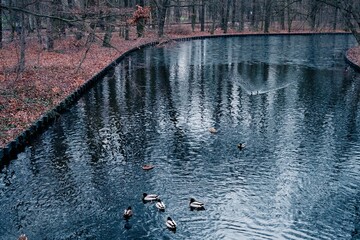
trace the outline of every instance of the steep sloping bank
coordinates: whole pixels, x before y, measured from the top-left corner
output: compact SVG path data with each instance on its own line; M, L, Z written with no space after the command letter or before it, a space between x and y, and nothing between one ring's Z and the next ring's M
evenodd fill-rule
M345 55L345 59L348 64L357 71L360 72L360 46L358 46L353 48L352 48L347 51Z

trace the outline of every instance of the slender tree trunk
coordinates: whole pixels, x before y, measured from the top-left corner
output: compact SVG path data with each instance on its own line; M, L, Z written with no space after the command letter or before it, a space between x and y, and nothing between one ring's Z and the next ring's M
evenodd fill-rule
M2 8L0 6L0 49L2 48L3 34L2 19L2 14L3 16L2 12Z
M25 56L26 44L26 40L25 29L26 31L25 24L25 14L23 13L21 13L20 18L21 25L19 26L21 27L20 34L20 56L18 68L19 72L23 72L25 69Z
M236 5L237 1L235 0L233 0L232 3L232 7L231 22L231 26L234 30L235 27L236 17L237 10L236 7L237 3Z
M271 16L271 9L272 3L271 1L273 0L265 0L265 4L264 8L265 12L264 31L264 33L269 33L270 24Z
M191 25L193 33L195 31L196 17L195 5L195 1L193 0L192 3L191 10L191 14L190 12L191 16Z
M290 7L289 8L290 4L290 0L287 0L287 7L288 5L287 12L287 16L288 30L289 34L291 32L292 22L292 17L291 13L292 11Z
M240 8L240 12L238 22L239 22L238 31L242 32L244 30L245 20L245 5L243 0L239 3L241 3L239 7Z
M51 19L47 19L46 36L46 48L49 52L50 51L54 49L54 45L53 28Z
M280 4L280 28L281 30L285 30L285 19L286 11L285 13L286 2L284 1L283 0Z
M138 20L136 24L137 36L138 37L143 37L144 35L145 20L146 19L142 18ZM144 7L144 0L138 0L137 4L142 7Z
M334 32L337 28L338 14L339 8L337 7L334 8L334 12L333 27Z
M223 14L224 14L222 18L222 28L224 33L227 33L228 29L229 16L230 12L230 8L231 0L227 0L225 8Z
M176 2L176 6L174 10L175 20L176 23L179 24L180 24L181 20L181 17L180 0L177 0Z
M318 2L316 1L312 1L310 4L310 27L312 31L314 31L316 27L316 23L318 10L319 9Z
M201 3L200 19L200 31L203 32L205 31L205 0L202 0Z
M43 42L41 34L41 18L37 16L35 18L36 27L36 31L39 45L40 44L44 43ZM37 1L35 3L35 8L37 12L40 12L40 3L41 2Z
M158 37L162 37L164 34L164 29L166 17L166 13L169 1L170 0L162 0L157 2L157 13L158 33Z

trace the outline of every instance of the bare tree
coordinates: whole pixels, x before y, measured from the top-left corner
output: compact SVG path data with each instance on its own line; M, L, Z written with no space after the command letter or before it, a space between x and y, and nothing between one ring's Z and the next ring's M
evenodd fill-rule
M2 28L3 21L2 23L3 13L1 5L0 7L0 49L2 48L3 34L3 26Z
M164 29L166 17L166 14L170 0L152 0L156 8L156 13L158 29L158 36L161 37L164 35Z

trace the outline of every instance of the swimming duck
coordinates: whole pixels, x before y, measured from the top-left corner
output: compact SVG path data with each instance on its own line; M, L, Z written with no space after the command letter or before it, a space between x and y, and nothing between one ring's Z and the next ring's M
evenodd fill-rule
M123 216L125 219L129 219L132 215L133 214L132 209L130 206L128 208L124 210Z
M245 144L244 143L239 143L237 146L241 151L244 147L245 149Z
M27 236L25 234L21 234L18 239L19 240L28 240Z
M160 198L159 197L159 196L155 194L151 194L143 193L143 197L142 200L145 201L154 201Z
M142 169L145 170L150 170L154 168L154 166L150 164L147 164L143 166Z
M165 211L165 204L161 201L162 200L158 198L157 200L156 207L161 211Z
M204 207L204 203L197 201L193 198L190 198L190 202L189 205L191 209L202 210L206 209Z
M174 230L176 229L177 225L175 221L170 217L168 217L166 223L166 225L169 229Z
M212 128L209 128L209 132L214 134L218 132L217 131L214 127L210 127Z

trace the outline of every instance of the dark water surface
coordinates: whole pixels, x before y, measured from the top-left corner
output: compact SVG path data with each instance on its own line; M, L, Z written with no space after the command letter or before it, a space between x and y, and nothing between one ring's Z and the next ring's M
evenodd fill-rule
M21 233L27 233L29 240L50 239L311 239L351 239L360 217L360 127L360 77L344 70L344 51L356 43L351 35L318 35L314 36L254 36L210 39L176 43L163 47L151 47L137 51L117 66L113 73L96 86L13 161L0 172L0 240L15 239ZM158 212L154 204L145 204L140 200L143 192L160 194L167 207L165 212ZM187 204L191 196L206 203L206 211L190 211ZM170 215L179 224L176 234L166 229L165 219ZM134 216L126 223L121 212L130 205L134 208ZM145 172L141 167L148 162L156 166L153 170ZM246 142L246 148L240 152L236 145L241 142ZM218 129L218 134L211 134L208 130L211 126Z

